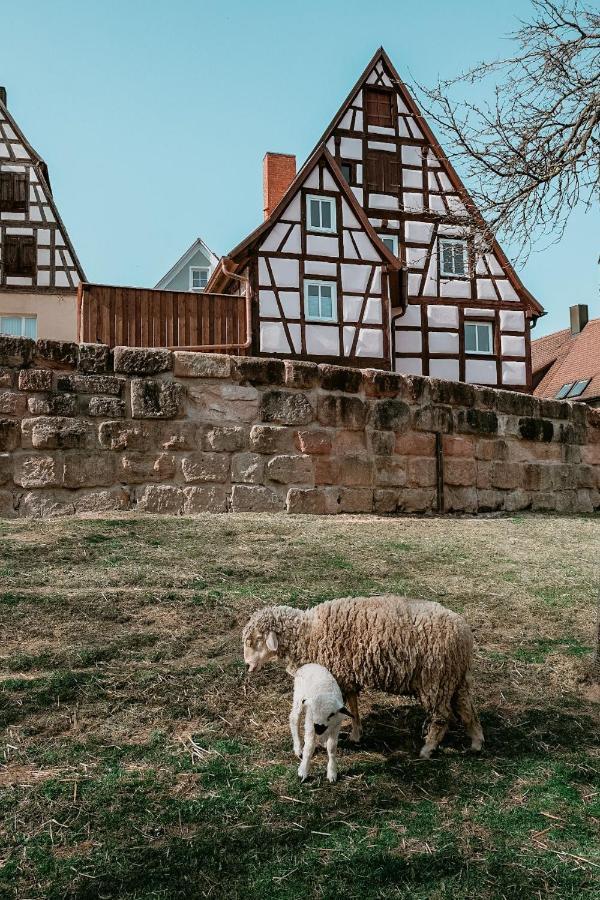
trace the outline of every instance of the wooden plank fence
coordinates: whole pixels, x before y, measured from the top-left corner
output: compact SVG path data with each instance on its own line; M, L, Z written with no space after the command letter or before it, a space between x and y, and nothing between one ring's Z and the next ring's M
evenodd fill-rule
M249 318L246 297L226 294L182 292L82 283L79 288L78 301L78 340L82 342L103 343L109 346L167 347L243 354L248 351L250 336L248 330Z

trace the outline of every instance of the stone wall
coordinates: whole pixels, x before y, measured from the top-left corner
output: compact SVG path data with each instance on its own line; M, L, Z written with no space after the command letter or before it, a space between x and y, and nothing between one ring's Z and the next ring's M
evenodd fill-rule
M120 348L0 337L0 516L45 516L126 509L178 515L202 512L286 511L293 513L475 512L524 509L590 512L600 507L600 412L582 404L536 399L522 394L373 370L358 370L311 363L129 348Z

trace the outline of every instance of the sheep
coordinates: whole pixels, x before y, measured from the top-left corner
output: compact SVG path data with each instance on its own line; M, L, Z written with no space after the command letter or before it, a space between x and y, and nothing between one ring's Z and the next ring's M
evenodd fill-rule
M328 757L327 770L327 780L333 784L337 779L337 766L336 751L341 724L345 716L351 716L345 707L339 685L327 669L317 664L307 664L300 667L295 674L293 700L289 721L295 755L302 760L298 770L298 776L304 782L308 776L317 740L326 747ZM304 734L304 748L300 747L299 720L303 707L305 711Z
M243 629L244 659L250 672L258 671L268 661L279 658L284 661L290 674L307 662L318 663L328 668L338 683L353 717L351 740L359 741L362 733L358 708L358 694L363 688L416 697L424 708L427 716L425 742L420 752L421 758L428 759L444 737L453 712L459 717L470 737L472 750L481 750L484 736L471 695L472 688L471 669L473 645L472 632L461 616L437 603L391 595L363 598L344 598L322 603L306 611L287 606L266 607L254 613Z

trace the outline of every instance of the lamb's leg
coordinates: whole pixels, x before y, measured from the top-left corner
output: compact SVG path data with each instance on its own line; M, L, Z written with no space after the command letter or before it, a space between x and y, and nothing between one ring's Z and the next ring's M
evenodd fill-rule
M299 731L299 720L302 708L302 704L294 701L289 717L289 722L293 745L294 754L300 759L302 755L302 749Z
M448 728L448 723L451 711L438 708L430 719L425 739L425 743L421 749L420 753L420 757L424 759L429 759L432 753L438 746L445 735Z
M454 696L452 705L456 713L462 722L471 740L471 749L477 751L481 750L484 740L484 735L471 695L471 679L467 676L458 689Z
M328 736L326 745L328 757L327 774L327 778L329 782L334 783L337 779L338 772L336 755L340 726L337 726L331 730L331 734Z
M352 728L350 736L350 741L357 743L361 740L362 734L362 730L358 705L358 696L355 692L347 696L346 700L348 708L353 717L352 722Z
M315 750L315 733L312 715L309 708L307 708L305 718L304 742L301 763L298 769L298 775L301 780L305 781L309 774L311 761Z

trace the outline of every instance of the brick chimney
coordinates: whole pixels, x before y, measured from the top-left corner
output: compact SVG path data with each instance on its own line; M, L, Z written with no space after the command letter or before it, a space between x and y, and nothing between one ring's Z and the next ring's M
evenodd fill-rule
M296 159L295 155L267 152L263 161L263 200L264 218L267 219L281 199L296 175Z
M6 108L7 104L7 95L6 88L2 86L0 86L0 101Z
M571 334L575 335L580 333L588 322L589 316L588 306L585 304L579 304L570 307L570 324Z

